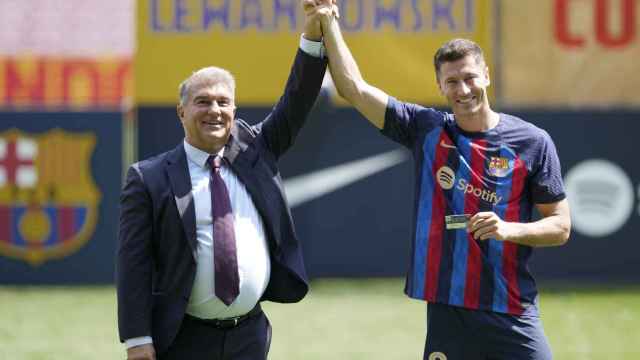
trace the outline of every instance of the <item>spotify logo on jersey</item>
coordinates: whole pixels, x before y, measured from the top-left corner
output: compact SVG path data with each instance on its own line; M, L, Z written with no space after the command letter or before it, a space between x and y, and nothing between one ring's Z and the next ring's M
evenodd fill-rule
M565 184L568 198L570 203L573 227L581 234L592 237L602 237L610 235L621 228L628 220L633 210L634 204L634 188L627 174L615 163L600 159L591 159L579 163L569 170L565 178Z
M443 166L437 171L436 176L438 182L443 189L448 190L453 188L455 180L455 173L451 168L447 166Z
M459 178L457 184L456 188L466 194L470 194L485 201L494 205L498 204L502 198L498 196L496 192L489 191L483 188L477 187L462 178ZM456 179L454 171L449 166L443 166L437 171L436 176L438 182L441 188L445 190L449 190L453 188L456 183Z

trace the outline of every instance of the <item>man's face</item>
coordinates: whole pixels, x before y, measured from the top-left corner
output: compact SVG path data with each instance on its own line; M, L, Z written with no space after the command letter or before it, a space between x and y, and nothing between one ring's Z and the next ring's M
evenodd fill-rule
M178 115L183 125L187 142L193 146L209 153L216 153L226 144L234 121L235 111L234 95L229 87L223 83L215 83L203 81L192 85L190 93L185 103L177 107Z
M456 61L443 63L440 68L439 85L441 92L447 99L455 115L459 116L476 115L482 110L489 107L488 99L486 90L490 83L489 75L487 66L483 63L477 63L474 57L470 55Z

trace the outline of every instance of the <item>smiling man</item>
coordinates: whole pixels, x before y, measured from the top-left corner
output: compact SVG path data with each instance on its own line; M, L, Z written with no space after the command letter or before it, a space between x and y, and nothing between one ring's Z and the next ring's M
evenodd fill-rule
M266 359L271 341L271 327L260 306L262 300L287 303L300 301L308 292L308 283L298 242L282 188L277 161L292 145L319 93L327 62L322 57L322 46L318 41L321 37L319 19L307 18L297 54L283 95L265 120L253 126L235 116L235 81L228 71L213 66L197 70L180 85L177 114L184 128L185 138L175 149L132 165L128 171L120 202L121 207L117 267L118 315L120 338L126 345L128 359L172 359L247 360Z
M527 264L534 247L562 245L568 240L570 229L569 207L564 192L559 160L553 142L546 132L514 116L492 111L487 93L490 82L490 74L481 49L474 42L464 39L451 40L438 49L434 57L435 71L439 89L450 105L452 113L403 102L366 83L343 38L333 9L335 0L308 0L307 13L320 15L331 74L338 92L386 136L408 148L413 154L416 164L415 213L411 259L405 290L407 296L427 302L427 331L424 358L430 360L551 359L551 352L539 318L536 286ZM543 218L533 222L534 207Z

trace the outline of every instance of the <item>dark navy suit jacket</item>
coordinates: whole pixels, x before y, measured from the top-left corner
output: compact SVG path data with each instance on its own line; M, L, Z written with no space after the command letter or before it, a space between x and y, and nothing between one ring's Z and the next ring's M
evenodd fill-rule
M117 264L118 320L121 341L136 337L152 335L157 354L168 348L178 332L191 293L196 271L196 233L194 204L186 155L182 142L175 149L132 165L128 171L120 200L120 222ZM233 171L244 184L263 220L270 252L271 264L270 281L261 300L287 303L300 301L309 290L300 247L296 236L276 161L293 143L318 95L326 68L326 60L310 56L298 50L284 93L267 118L253 127L236 118L224 155Z

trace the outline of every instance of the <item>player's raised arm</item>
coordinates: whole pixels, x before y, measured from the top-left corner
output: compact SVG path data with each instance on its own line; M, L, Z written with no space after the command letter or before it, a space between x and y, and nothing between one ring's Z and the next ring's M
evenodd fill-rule
M333 0L318 0L319 5L314 9L309 11L317 11L322 20L323 38L329 60L330 71L338 93L350 103L378 128L383 128L386 108L389 96L381 90L366 83L361 74L357 64L354 59L342 36L333 6Z

